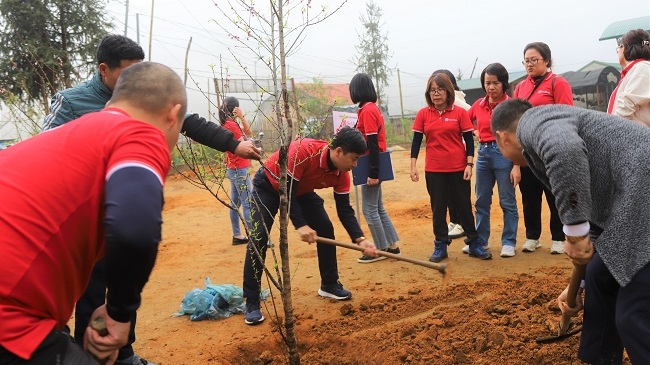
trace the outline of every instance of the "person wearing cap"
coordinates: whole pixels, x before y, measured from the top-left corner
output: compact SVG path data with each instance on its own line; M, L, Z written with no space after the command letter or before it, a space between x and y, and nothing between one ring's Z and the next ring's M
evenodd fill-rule
M230 217L233 235L232 242L233 245L245 244L249 241L248 237L242 234L240 227L240 220L239 207L242 207L244 220L246 225L250 231L250 192L252 191L251 182L249 174L250 161L236 155L229 151L226 151L226 175L230 181L230 196L231 208L229 213ZM239 100L234 97L226 97L219 111L219 119L222 127L232 132L235 139L242 140L252 136L250 125L246 119L243 112L239 106ZM241 122L241 127L234 119L236 118Z
M621 73L621 78L617 86L612 93L609 103L607 112L645 125L650 127L650 34L646 31L642 29L628 31L621 39L620 45L616 49L619 62L623 69Z

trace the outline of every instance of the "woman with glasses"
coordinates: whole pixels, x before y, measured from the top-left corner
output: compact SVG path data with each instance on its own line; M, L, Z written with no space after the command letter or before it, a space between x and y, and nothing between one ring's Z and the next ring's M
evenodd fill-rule
M616 49L620 65L623 67L619 83L612 93L609 103L608 110L609 114L617 115L640 123L650 127L650 34L642 28L630 31L623 36L619 45Z
M379 153L387 151L385 123L383 116L377 104L377 93L371 78L368 74L358 73L352 79L349 86L350 95L352 102L359 105L356 128L362 133L367 144L370 169L366 184L361 186L362 204L362 211L367 223L375 245L377 249L395 254L400 254L400 250L397 244L399 237L390 218L383 205L381 183L379 176L380 167L379 162ZM360 263L371 263L387 258L383 256L373 257L364 255L356 260Z
M514 90L513 97L527 100L534 106L553 104L560 104L573 105L573 95L571 87L565 79L551 71L552 63L551 51L548 45L542 42L533 42L525 46L523 64L527 73L528 77L520 82ZM532 252L541 247L539 240L542 228L541 214L542 206L542 192L545 196L550 212L550 226L552 242L550 254L562 254L564 250L563 245L565 238L562 224L555 203L555 198L550 189L537 179L528 167L521 167L521 180L519 185L522 196L524 223L526 231L526 240L522 248L522 252Z
M425 179L433 215L434 251L429 260L437 263L448 257L447 246L451 243L446 219L449 200L453 200L456 206L462 227L467 236L465 240L469 247L469 256L485 260L493 256L483 248L478 239L471 204L471 187L470 180L472 175L474 147L473 136L473 126L466 111L454 105L455 94L452 82L445 73L434 73L428 80L425 92L425 98L428 106L419 111L413 123L413 140L411 150L411 181L419 182L419 176L416 164L423 137L426 137L425 169Z
M506 92L510 89L508 71L499 63L488 64L481 74L481 83L486 96L477 100L469 110L469 117L478 131L479 147L476 164L476 181L475 185L476 201L476 227L479 241L483 247L488 246L490 233L490 215L494 185L498 184L499 203L503 212L503 228L501 236L501 257L515 257L516 238L518 227L518 213L515 192L515 188L520 179L520 167L514 164L501 153L491 129L492 112L500 102L510 99ZM469 252L469 246L465 246L462 252Z
M461 226L455 202L451 199L449 202L449 222L448 227L450 240L465 236L465 233ZM461 91L457 84L456 79L452 72L446 69L440 69L433 72L434 73L445 73L450 79L454 87L455 100L454 105L469 111L471 106L465 101L465 93Z

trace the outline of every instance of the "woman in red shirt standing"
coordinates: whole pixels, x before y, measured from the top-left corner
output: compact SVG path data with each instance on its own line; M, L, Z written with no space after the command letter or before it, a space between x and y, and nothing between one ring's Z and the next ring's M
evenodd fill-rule
M471 181L474 149L473 134L474 127L470 121L467 111L454 105L455 98L454 87L449 77L443 73L435 73L428 79L425 97L428 106L419 111L414 121L412 129L414 133L411 151L411 179L415 182L420 181L416 164L423 136L426 137L425 172L426 183L433 215L434 251L429 260L434 262L438 262L448 257L447 247L451 242L448 235L448 228L446 220L448 206L450 199L455 202L462 227L468 237L464 240L469 246L469 256L488 260L493 256L481 246L475 226L471 203Z
M248 225L250 221L250 204L249 193L252 191L251 182L248 172L250 165L250 161L227 151L226 154L226 163L227 169L226 174L231 183L230 194L231 205L230 214L233 235L232 244L236 245L248 243L249 238L241 233L239 221L240 223L239 207L243 207L243 214L245 221ZM250 137L252 134L249 124L240 108L238 99L234 97L226 97L219 112L220 123L223 127L233 132L233 138L236 140L244 139L243 135ZM233 118L238 118L241 122L241 127Z
M352 79L349 86L350 95L352 102L359 105L356 128L362 133L367 143L370 169L366 184L361 186L362 204L362 211L377 249L395 254L401 253L397 244L399 238L391 220L383 205L381 182L379 178L379 153L387 151L386 142L386 134L383 116L379 108L376 104L377 96L375 88L370 76L364 73L358 73ZM385 259L385 256L372 257L364 255L358 259L358 263L369 263Z
M525 67L528 77L517 85L513 94L513 98L520 98L528 100L534 106L553 104L560 104L573 105L573 96L571 87L565 79L551 71L552 63L551 52L549 46L542 42L528 43L524 49L524 59L522 63ZM521 167L521 180L519 185L522 196L524 223L526 232L526 240L522 248L522 252L532 252L541 247L539 240L542 228L541 215L542 192L544 193L550 212L550 226L552 239L551 254L562 254L564 250L563 245L565 238L562 224L555 203L555 198L550 189L537 179L528 167Z
M480 241L484 247L488 246L490 234L490 215L494 185L498 184L499 204L503 212L503 227L501 237L501 257L513 257L515 253L516 239L518 227L518 214L515 189L520 179L520 169L501 153L491 129L492 112L497 105L509 98L507 92L510 88L508 71L499 63L491 63L483 70L480 77L486 96L477 100L469 110L469 118L475 124L479 139L479 150L477 155L476 168L475 188L476 200L475 204L476 212L476 227ZM466 246L462 252L468 252L470 247Z

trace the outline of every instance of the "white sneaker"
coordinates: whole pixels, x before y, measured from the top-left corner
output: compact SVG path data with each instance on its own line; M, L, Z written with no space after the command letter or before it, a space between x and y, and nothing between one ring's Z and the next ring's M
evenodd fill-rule
M502 257L514 257L515 255L515 248L514 246L504 245L502 248L500 255Z
M456 224L452 222L451 221L448 225L448 229L449 233L451 231L455 228Z
M465 254L469 254L469 245L465 245L462 250L463 253ZM488 250L490 248L489 244L485 244L487 245L481 246L486 250Z
M538 240L527 239L523 245L522 250L524 252L534 252L537 248L541 248L541 245Z
M454 229L449 230L448 233L448 237L451 239L459 238L465 236L465 233L461 225L459 224L455 224L453 228Z
M563 254L564 252L564 242L562 241L552 241L551 252L551 254Z

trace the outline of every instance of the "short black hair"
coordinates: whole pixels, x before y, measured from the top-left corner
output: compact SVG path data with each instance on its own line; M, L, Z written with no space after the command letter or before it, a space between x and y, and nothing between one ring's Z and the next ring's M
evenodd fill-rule
M120 67L122 60L144 60L145 56L143 49L134 41L122 35L110 34L102 38L97 50L97 60L98 64L105 63L110 69Z
M487 92L485 86L485 74L490 74L488 75L496 76L498 81L503 85L503 93L507 92L510 88L509 80L509 76L508 72L504 66L499 63L492 63L485 67L480 76L481 81L481 85L484 91Z
M491 120L491 126L492 132L495 136L497 131L504 131L515 132L517 127L517 123L521 117L525 112L533 107L531 103L526 100L518 98L513 99L509 99L501 103L494 109Z
M553 59L551 56L551 48L546 43L542 42L533 42L527 44L524 48L524 55L526 55L526 51L532 48L538 52L543 57L544 61L548 61L548 68L553 67Z
M438 73L445 73L450 79L453 85L455 91L456 90L460 90L460 89L457 84L456 78L451 71L450 71L446 69L441 69L434 71L433 74Z
M650 33L642 29L629 30L621 39L621 44L625 46L624 51L624 58L628 61L633 61L637 59L650 59Z
M361 155L365 153L367 149L367 145L365 140L361 132L355 128L347 126L340 129L329 144L330 149L334 149L340 147L343 151L346 154L350 152L356 153Z
M349 86L350 95L351 101L355 104L362 104L368 102L373 102L373 103L377 101L377 93L371 78L368 74L364 73L357 73L352 79Z
M126 101L144 110L151 112L157 112L164 109L168 104L181 104L182 108L179 112L179 118L182 118L186 111L187 105L186 91L182 81L177 73L165 65L153 62L140 62L126 68L121 72L109 103L119 101Z

